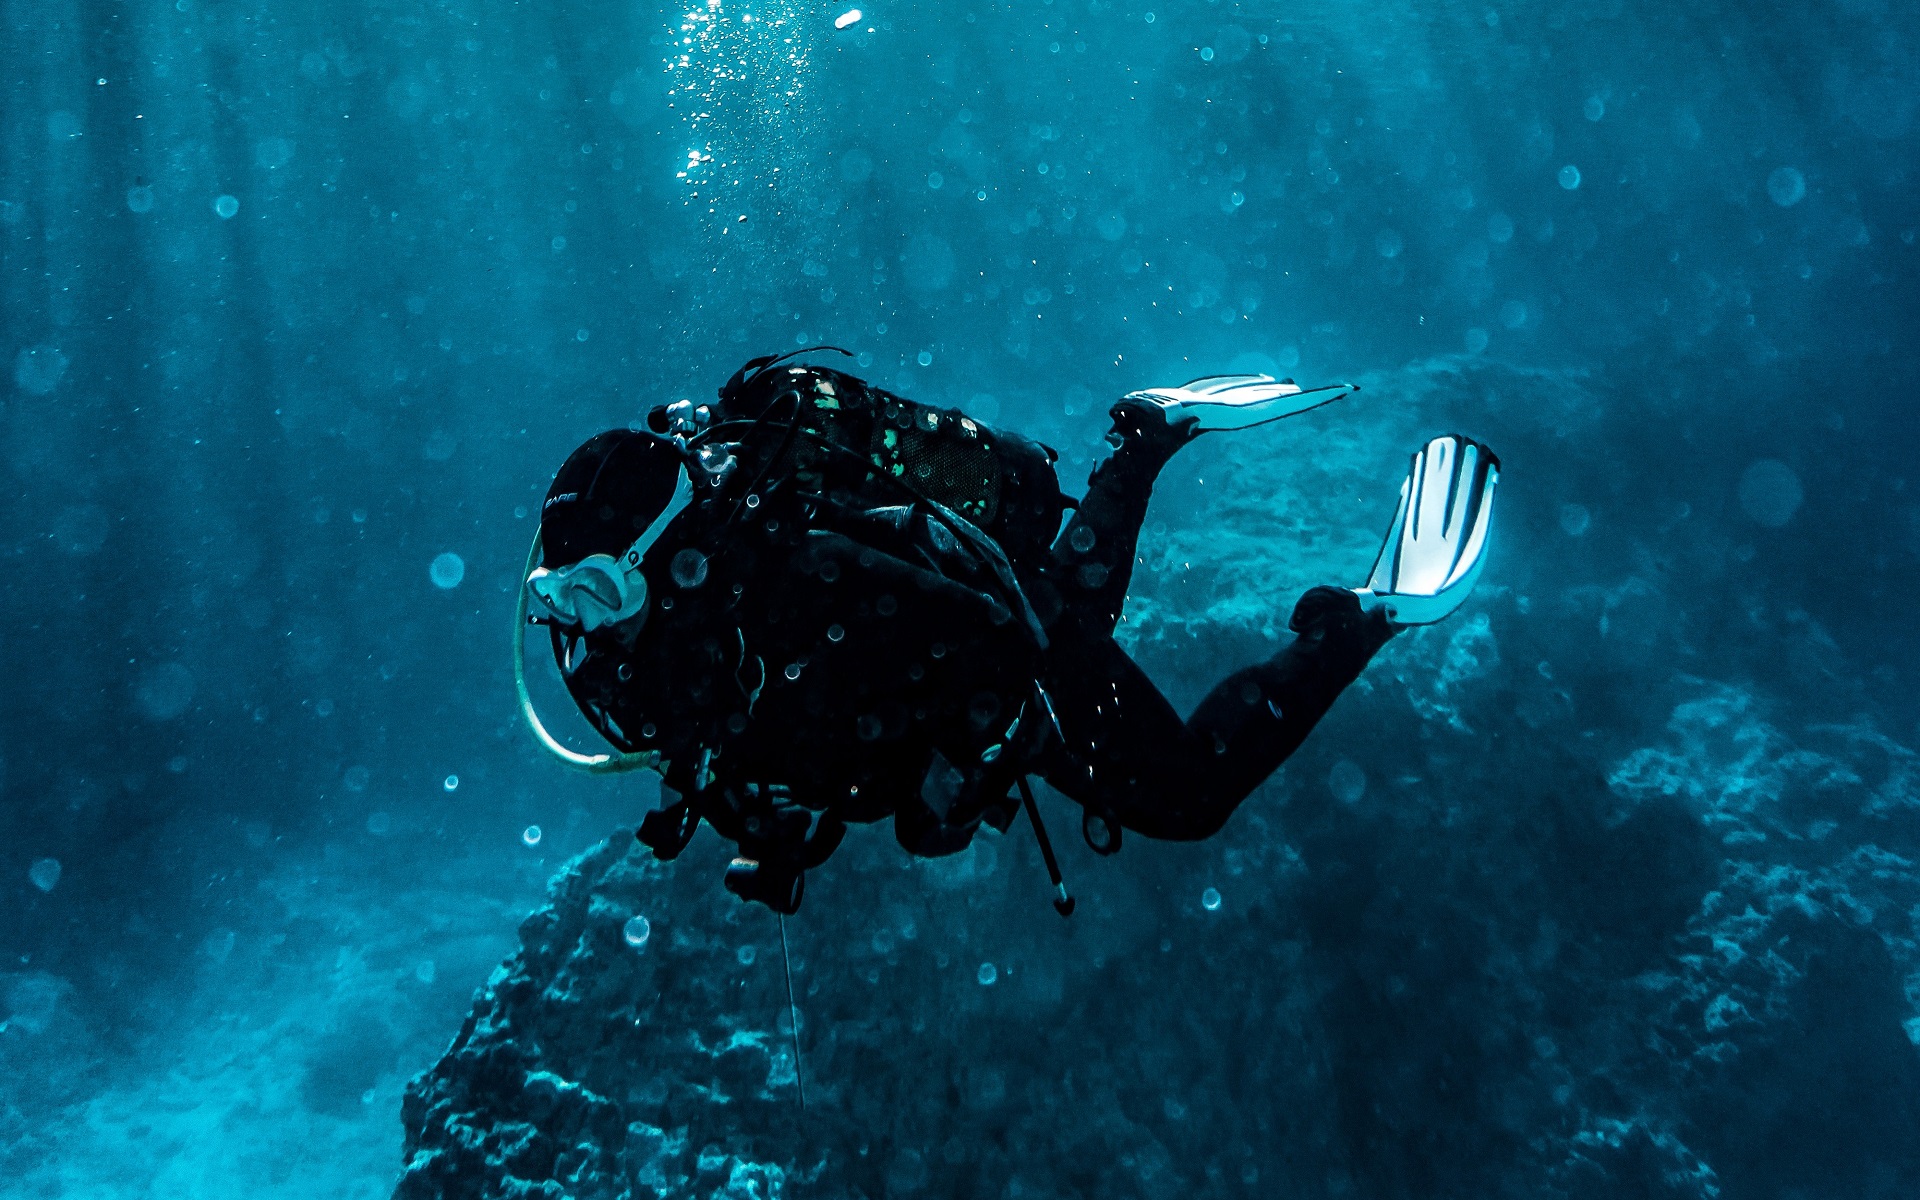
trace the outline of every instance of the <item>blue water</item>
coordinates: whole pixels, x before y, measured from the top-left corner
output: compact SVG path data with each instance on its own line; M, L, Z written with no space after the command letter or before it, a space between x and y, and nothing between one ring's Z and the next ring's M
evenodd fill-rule
M797 1113L777 926L718 887L727 849L708 833L672 868L616 876L618 922L650 921L589 1012L650 1001L649 1040L592 1063L529 1029L553 1078L618 1091L628 1138L609 1174L562 1155L472 1180L475 1196L546 1178L549 1195L1899 1197L1920 1193L1920 773L1911 608L1920 575L1920 483L1912 469L1920 267L1920 9L1883 0L1370 4L1049 0L911 5L700 4L8 0L0 37L0 458L7 484L0 746L0 1196L384 1197L401 1177L403 1087L438 1059L562 864L638 822L655 787L563 775L518 727L506 646L518 573L551 472L588 435L714 388L749 356L831 341L877 384L1045 439L1078 492L1119 393L1229 369L1362 384L1360 396L1290 423L1185 450L1157 491L1122 638L1181 704L1276 642L1301 587L1363 580L1410 449L1448 429L1486 439L1507 463L1491 565L1462 613L1394 643L1281 773L1211 842L1088 854L1066 802L1042 795L1081 910L1062 923L1023 827L936 865L907 861L886 829L856 830L790 923L810 1109Z

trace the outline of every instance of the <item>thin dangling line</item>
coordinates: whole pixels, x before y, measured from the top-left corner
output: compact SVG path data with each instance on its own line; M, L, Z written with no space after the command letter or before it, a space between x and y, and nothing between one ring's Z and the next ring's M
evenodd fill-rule
M795 1061L796 1082L800 1107L804 1112L806 1105L798 1029L797 1011L791 974L791 964L786 929L785 914L778 914L783 954L783 962L790 1014L790 1023Z
M1027 776L1023 774L1016 778L1023 805L1034 831L1050 880L1056 891L1053 905L1062 917L1070 917L1075 909L1075 901L1066 886L1048 835L1033 797Z

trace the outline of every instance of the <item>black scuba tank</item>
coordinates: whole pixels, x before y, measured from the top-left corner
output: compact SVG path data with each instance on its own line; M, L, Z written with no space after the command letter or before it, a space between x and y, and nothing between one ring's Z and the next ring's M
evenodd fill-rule
M733 425L763 447L777 447L780 461L766 463L768 477L793 479L803 487L822 492L839 492L862 506L896 505L909 496L934 503L967 521L998 544L1012 563L1037 562L1051 546L1067 504L1055 472L1056 452L1021 435L987 425L956 409L940 408L907 399L839 370L767 359L747 364L721 389L714 417L717 436Z

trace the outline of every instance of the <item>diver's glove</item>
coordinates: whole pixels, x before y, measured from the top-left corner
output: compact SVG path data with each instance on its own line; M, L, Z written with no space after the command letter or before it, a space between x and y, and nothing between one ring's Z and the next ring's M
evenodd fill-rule
M1397 626L1424 625L1439 621L1460 607L1471 591L1484 564L1500 462L1488 448L1462 435L1450 434L1435 438L1413 455L1410 472L1402 486L1398 508L1366 586L1355 590L1365 611L1382 611Z

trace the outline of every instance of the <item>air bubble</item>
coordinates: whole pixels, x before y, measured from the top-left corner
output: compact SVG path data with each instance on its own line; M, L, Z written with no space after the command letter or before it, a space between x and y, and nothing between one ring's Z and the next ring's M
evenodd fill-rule
M450 774L443 780L443 790L450 793L456 791L460 782L457 774Z
M1210 912L1218 910L1222 902L1222 896L1216 888L1208 887L1202 892L1201 903L1204 909Z
M999 974L995 964L988 962L983 962L979 967L976 974L977 981L982 986L991 986L996 982Z
M439 554L432 560L429 571L431 580L435 586L444 590L450 590L459 586L464 579L465 569L464 560L457 554L449 551Z
M637 948L642 946L650 939L651 929L649 920L644 915L634 915L623 925L623 937L628 946Z
M1774 170L1769 174L1766 185L1767 191L1773 202L1782 207L1791 207L1804 199L1807 189L1804 174L1795 168L1784 166Z
M58 883L62 873L62 865L59 860L50 857L39 859L31 864L28 874L29 879L35 887L44 893L50 893Z
M1753 521L1770 528L1779 528L1790 522L1804 500L1804 491L1797 473L1785 463L1774 459L1760 459L1749 465L1743 473L1738 486L1738 498L1741 509Z
M534 824L526 827L520 837L524 844L530 847L537 846L542 839L543 833L540 826Z
M92 504L66 506L52 524L52 540L64 553L78 557L89 556L99 551L107 539L111 526L111 518L104 507Z
M750 944L743 944L736 950L736 959L742 967L754 965L757 955L756 947Z
M1563 189L1571 191L1580 187L1582 176L1577 166L1569 164L1562 167L1558 173L1557 177L1559 184Z
M696 589L704 583L708 575L708 559L698 550L688 546L678 552L670 562L670 574L675 584L684 589Z
M69 364L67 356L56 348L44 345L36 345L20 351L15 360L14 379L17 386L30 394L43 395L51 393L59 383Z
M229 194L223 194L214 200L213 207L218 217L224 220L233 218L239 210L240 205L237 198Z
M1328 776L1328 788L1341 803L1356 804L1366 793L1367 778L1363 769L1351 760L1344 758L1335 763Z
M845 635L845 631L843 627L837 623L829 626L826 635L829 641L835 643L842 641Z
M182 715L190 705L195 691L195 680L190 670L180 663L168 662L154 665L144 670L134 690L135 705L144 717L157 722L171 720Z
M1082 553L1090 552L1096 543L1097 535L1092 528L1084 524L1077 524L1069 536L1069 543L1073 550Z
M925 367L930 366L933 361L933 356L930 350L922 350L916 355L916 360L920 366Z

